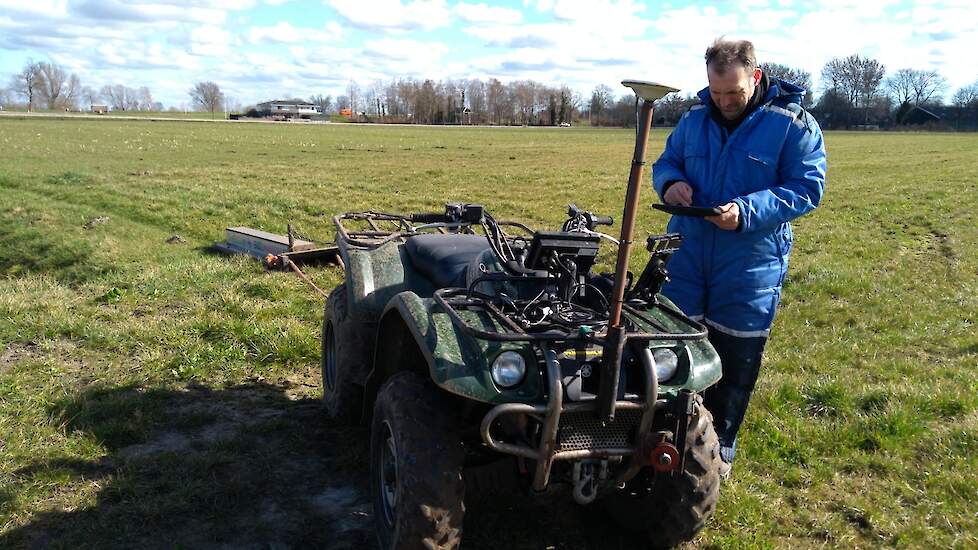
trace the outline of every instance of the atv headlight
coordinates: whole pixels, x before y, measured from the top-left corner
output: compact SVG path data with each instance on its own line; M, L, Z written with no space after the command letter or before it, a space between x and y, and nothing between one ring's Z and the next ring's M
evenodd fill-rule
M678 356L672 349L664 348L657 348L652 350L656 373L659 381L662 382L669 380L676 372L678 368Z
M491 368L491 376L496 385L503 388L510 388L518 384L522 381L526 371L526 366L525 361L522 355L514 351L504 351L497 356L493 362Z

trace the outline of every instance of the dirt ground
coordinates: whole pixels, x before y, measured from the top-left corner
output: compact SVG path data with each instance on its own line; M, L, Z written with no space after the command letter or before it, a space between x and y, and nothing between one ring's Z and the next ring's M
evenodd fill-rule
M40 461L12 474L16 479L32 479L55 473L95 492L95 504L42 513L0 537L0 546L26 548L90 547L94 539L102 549L109 540L112 547L285 549L296 548L360 549L376 547L368 496L367 435L365 428L333 426L319 404L317 387L306 380L257 381L220 390L192 386L179 391L120 388L86 391L80 398L53 406L52 422L63 423L70 432L86 432L111 447L111 453L97 461ZM581 508L571 503L569 495L551 494L528 498L520 495L470 496L466 520L464 548L589 549L634 547L632 543L611 530L609 520L594 508ZM126 431L125 426L151 426L147 429ZM8 349L5 354L31 351Z

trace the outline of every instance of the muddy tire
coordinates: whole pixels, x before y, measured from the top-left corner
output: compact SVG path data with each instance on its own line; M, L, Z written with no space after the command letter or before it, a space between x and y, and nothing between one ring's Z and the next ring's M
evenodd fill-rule
M462 474L464 455L454 415L445 396L428 380L413 372L401 372L393 376L382 386L375 403L371 426L370 462L371 496L380 548L384 550L439 549L457 549L461 540L464 511L464 485Z
M323 385L323 402L329 416L343 423L352 424L359 422L362 410L362 388L352 382L349 362L344 351L344 343L350 339L343 337L347 313L346 284L341 284L333 289L325 303L321 345L321 370Z
M702 399L698 395L687 433L688 448L685 454L685 467L683 472L674 475L658 474L646 469L621 492L607 498L604 502L606 509L623 528L632 531L646 531L652 548L670 548L691 539L699 532L714 513L718 499L720 482L719 471L720 460L719 443L713 424L712 416L702 403ZM652 493L648 493L647 486L653 475Z

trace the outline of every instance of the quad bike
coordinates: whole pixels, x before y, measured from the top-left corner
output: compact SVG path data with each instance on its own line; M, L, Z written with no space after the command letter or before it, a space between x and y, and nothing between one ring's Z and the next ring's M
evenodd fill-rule
M333 418L370 425L370 480L377 535L382 548L456 548L461 542L465 492L512 487L531 493L566 488L577 503L603 505L624 528L647 532L651 546L671 546L694 537L714 511L719 489L719 446L710 415L699 394L720 379L720 363L703 327L658 293L667 276L664 263L682 243L678 233L648 237L649 263L637 278L626 271L628 254L654 92L645 95L634 85L645 101L620 240L597 230L613 220L570 206L561 231L535 231L517 222L497 221L481 204L447 204L444 212L427 214L347 213L333 218L347 279L330 293L324 313L322 363L325 407ZM618 269L614 275L591 273L602 241L618 246Z

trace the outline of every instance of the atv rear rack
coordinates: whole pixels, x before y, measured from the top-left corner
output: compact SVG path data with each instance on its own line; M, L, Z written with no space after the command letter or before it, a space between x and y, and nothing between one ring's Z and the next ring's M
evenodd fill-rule
M479 224L468 222L448 223L450 222L418 223L409 215L368 211L346 213L332 217L337 231L337 242L345 242L352 246L371 249L392 241L403 241L410 237L420 234L436 232L440 233L477 234L472 227L482 228ZM497 221L499 225L513 227L532 234L533 230L521 223L512 221ZM365 224L365 228L357 229L347 226L351 222Z
M454 325L470 336L484 340L499 341L550 342L583 340L593 343L603 343L602 335L583 330L570 331L560 330L551 330L530 333L526 331L488 300L484 299L464 288L446 288L436 290L433 294L433 299L450 317ZM683 313L656 301L652 305L693 330L686 332L670 332L668 328L646 315L629 303L623 304L623 309L630 315L658 330L660 332L628 332L625 340L643 342L659 340L697 340L707 336L707 328L700 323L691 319ZM487 312L500 326L510 329L504 332L483 330L469 323L459 314L458 309L481 310Z

